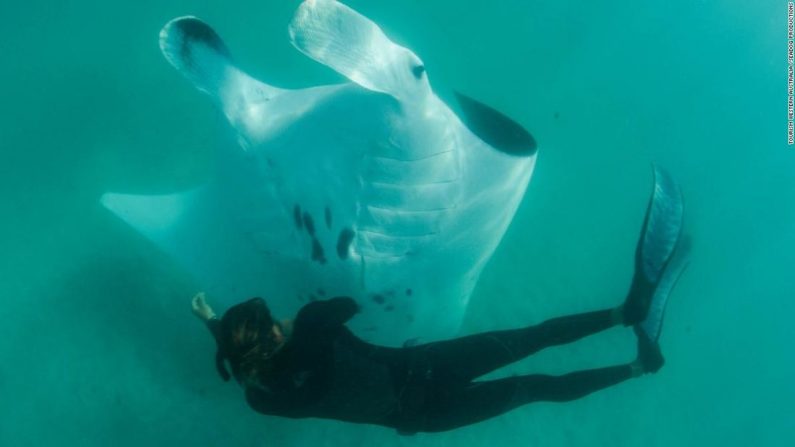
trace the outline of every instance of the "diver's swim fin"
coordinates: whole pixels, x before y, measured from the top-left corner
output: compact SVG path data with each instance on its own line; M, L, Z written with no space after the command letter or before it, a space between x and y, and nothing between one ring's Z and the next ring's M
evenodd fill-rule
M648 206L643 229L636 251L636 268L640 269L648 281L656 283L664 270L678 242L683 222L683 200L680 188L667 172L654 165L654 190Z
M635 272L629 294L624 305L624 324L633 325L638 341L638 360L646 374L656 372L665 364L658 342L660 335L666 306L671 292L687 266L690 244L688 239L680 241L683 219L683 201L680 189L665 171L654 167L654 190L649 204L640 238L636 249Z
M624 306L624 325L636 325L645 320L655 296L659 292L666 296L671 291L663 292L660 288L662 277L669 271L668 267L672 256L680 238L683 219L683 201L681 192L678 186L666 172L654 166L654 188L647 210L641 234L636 248L635 263L635 271L630 291Z
M637 337L638 348L637 349L638 354L637 361L640 365L643 373L656 373L664 365L665 361L658 343L649 339L645 333L636 324L635 329Z
M634 329L638 340L638 359L642 366L645 373L655 373L664 365L664 360L658 343L661 332L665 309L671 292L690 262L688 258L690 247L690 241L686 237L679 245L668 264L665 268L653 294L649 305L648 312L644 320L634 325Z
M636 331L640 331L651 341L655 343L659 340L666 306L671 292L690 262L688 258L690 247L690 240L686 238L679 244L673 257L669 262L662 275L653 294L645 319L636 325Z

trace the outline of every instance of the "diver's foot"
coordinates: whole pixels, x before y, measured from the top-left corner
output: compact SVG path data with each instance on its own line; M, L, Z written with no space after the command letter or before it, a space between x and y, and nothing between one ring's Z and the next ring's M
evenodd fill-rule
M644 374L655 373L659 371L665 362L660 349L659 343L655 340L650 339L647 334L640 329L636 327L636 332L638 340L637 358L632 365L633 369L633 376L638 376Z
M636 325L646 319L655 294L679 240L682 226L683 210L683 201L679 187L666 172L654 166L654 189L649 203L640 237L636 248L635 263L635 271L629 293L623 306L623 323L627 326Z
M622 307L621 306L623 319L622 323L626 326L632 326L642 321L646 318L651 302L651 297L654 291L655 285L644 278L642 273L636 271L631 284L630 290Z

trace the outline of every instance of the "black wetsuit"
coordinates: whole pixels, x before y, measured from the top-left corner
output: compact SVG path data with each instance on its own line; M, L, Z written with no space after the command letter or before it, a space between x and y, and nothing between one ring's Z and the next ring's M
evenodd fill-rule
M334 298L308 304L302 308L295 319L292 336L274 358L271 372L257 385L248 385L245 390L247 401L252 408L263 414L295 418L318 417L393 427L404 433L444 431L482 421L534 401L567 401L579 398L632 377L632 369L629 364L575 372L561 376L529 375L486 381L473 381L478 377L547 347L571 342L615 325L610 309L553 319L536 326L513 330L495 331L405 348L390 348L368 344L356 336L343 325L357 312L357 306L351 298ZM208 325L215 334L217 329L215 320Z

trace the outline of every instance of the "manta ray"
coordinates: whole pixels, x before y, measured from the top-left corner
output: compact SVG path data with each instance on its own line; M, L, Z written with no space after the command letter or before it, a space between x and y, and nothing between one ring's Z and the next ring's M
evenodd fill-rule
M160 33L160 47L166 59L199 90L209 96L227 119L233 139L219 150L217 172L207 183L191 190L163 195L104 194L101 203L185 267L215 300L228 305L256 295L265 298L276 315L291 315L307 302L338 296L353 297L362 310L350 323L351 330L367 341L395 347L411 340L431 341L454 336L459 329L473 288L508 227L528 186L536 160L536 141L526 129L496 110L463 94L457 94L461 117L434 93L423 61L411 51L391 41L376 24L345 5L333 0L304 0L288 27L291 42L300 52L344 76L349 82L298 89L283 89L251 77L236 65L226 45L212 28L197 18L188 16L171 20Z

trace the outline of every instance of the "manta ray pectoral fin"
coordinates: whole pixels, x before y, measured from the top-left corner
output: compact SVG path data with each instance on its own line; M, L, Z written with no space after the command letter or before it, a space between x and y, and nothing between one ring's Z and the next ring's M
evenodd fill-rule
M431 92L423 62L416 55L406 48L392 42L384 33L378 25L352 9L334 0L306 0L300 5L289 27L289 32L293 45L300 51L321 63L325 64L354 82L367 89L388 94L402 100L420 99Z
M101 198L102 205L147 237L157 242L168 237L173 228L188 215L196 199L201 192L202 188L177 194L157 195L141 195L110 193L104 194Z
M496 149L507 154L517 156L530 156L536 153L537 147L536 141L530 133L520 125L497 110L459 92L454 92L464 115L464 121L471 132Z

